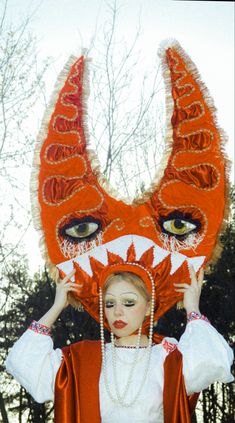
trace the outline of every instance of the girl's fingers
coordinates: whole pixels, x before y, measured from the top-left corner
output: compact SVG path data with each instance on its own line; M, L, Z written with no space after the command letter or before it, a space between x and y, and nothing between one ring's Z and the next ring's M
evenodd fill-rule
M187 288L175 288L176 293L177 292L184 293L187 291Z
M174 283L174 287L175 286L179 288L185 288L186 289L190 287L190 285L186 283Z
M204 270L202 267L199 272L198 279L198 283L202 288L204 276Z
M191 265L189 265L189 272L192 284L194 285L198 284L197 283L196 273L193 266Z
M81 290L79 289L80 290L76 289L79 287L71 287L67 290L70 292L71 291L77 292Z
M74 282L68 282L67 284L66 282L65 288L68 289L72 288L79 289L80 289L84 286L81 284L77 284Z
M204 276L204 270L202 267L200 270L197 279L196 273L192 265L189 266L189 271L192 283L192 285L197 286L199 285L200 289L202 287Z
M67 280L71 278L71 277L75 275L76 271L74 268L70 273L66 276Z
M68 282L69 279L71 279L72 275L73 277L76 271L74 268L72 271L61 280L61 283L65 283L64 284Z

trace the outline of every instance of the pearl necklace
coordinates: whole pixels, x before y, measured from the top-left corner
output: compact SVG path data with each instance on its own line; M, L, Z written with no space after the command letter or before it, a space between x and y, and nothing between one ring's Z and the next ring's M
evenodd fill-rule
M143 375L142 382L136 394L133 399L129 403L124 400L129 390L131 384L133 380L133 375L137 362L135 358L133 361L132 366L130 370L125 388L123 393L121 394L119 390L117 378L116 354L114 342L114 336L111 332L112 356L112 361L114 378L115 396L112 393L109 384L107 374L107 365L105 345L104 334L103 305L102 290L100 287L99 303L100 301L100 324L101 344L102 362L102 366L104 377L105 387L108 395L113 402L118 405L124 407L130 407L136 402L139 397L147 378L150 362L153 330L154 316L154 305L155 289L153 277L149 271L139 264L134 264L144 269L148 275L151 281L152 285L151 305L150 318L149 340L148 345L146 349L146 353L145 367ZM138 358L138 356L141 338L141 333L142 327L140 327L138 333L136 348L136 358Z
M139 349L141 338L141 331L142 327L139 327L138 338L136 347L134 360L131 364L131 368L128 377L127 382L122 394L120 392L117 379L116 350L112 339L112 361L113 365L114 383L116 398L112 395L112 399L115 403L120 405L124 407L129 407L133 405L137 400L142 390L146 380L150 362L150 357L151 349L147 348L146 352L148 353L146 357L144 371L141 383L139 389L134 397L130 402L126 402L125 399L130 388L131 384L133 381L133 375L138 361ZM106 376L106 383L107 381L107 374ZM109 386L109 390L111 394L111 392Z

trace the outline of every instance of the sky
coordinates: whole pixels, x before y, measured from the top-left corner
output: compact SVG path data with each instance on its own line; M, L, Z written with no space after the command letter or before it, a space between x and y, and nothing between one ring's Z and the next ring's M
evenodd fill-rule
M158 0L116 0L119 9L118 28L120 36L128 42L134 38L139 24L141 28L141 36L138 42L138 47L141 51L142 59L145 66L152 66L156 58L156 52L162 40L169 38L176 38L198 67L200 73L213 98L218 111L218 121L229 137L226 149L230 159L234 158L234 3L223 1L180 1ZM110 2L103 0L8 0L8 19L15 24L25 16L31 15L30 24L31 30L38 39L39 58L49 56L54 59L53 72L49 77L49 90L53 88L53 84L64 63L70 54L79 55L82 47L89 48L93 37L99 37L100 32L110 18L109 7ZM29 246L31 265L35 266L38 262L39 254L34 244L35 258L32 254L32 245L29 240L36 240L30 231L27 242ZM230 179L234 180L234 168ZM94 52L93 62L97 59Z

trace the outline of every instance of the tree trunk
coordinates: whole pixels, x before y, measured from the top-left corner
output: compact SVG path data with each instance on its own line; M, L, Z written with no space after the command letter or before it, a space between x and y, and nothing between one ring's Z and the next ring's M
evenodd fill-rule
M2 423L9 423L9 422L5 406L4 400L1 391L0 394L0 408L2 419Z
M22 423L22 396L23 392L22 391L22 387L20 387L20 396L19 411L19 423Z

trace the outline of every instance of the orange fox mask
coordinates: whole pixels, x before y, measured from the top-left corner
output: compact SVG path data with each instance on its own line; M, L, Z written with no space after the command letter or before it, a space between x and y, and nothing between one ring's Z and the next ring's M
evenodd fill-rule
M84 285L82 291L70 299L73 304L82 303L94 318L99 319L99 288L102 288L108 274L115 271L128 270L138 274L144 281L148 289L151 289L149 274L154 278L156 298L155 315L156 320L173 305L182 298L182 294L175 292L173 282L190 282L188 264L192 264L196 272L212 258L224 217L226 200L225 163L221 147L223 136L217 125L211 100L205 87L200 80L196 68L177 42L173 41L160 50L166 89L167 111L166 141L168 153L168 160L161 179L147 193L130 204L120 201L110 194L99 171L93 167L92 154L87 150L86 135L84 128L85 102L84 73L87 59L83 56L66 67L65 75L60 80L51 115L44 122L35 158L37 173L34 177L34 190L38 195L39 208L35 218L36 223L43 234L47 262L52 266L57 266L62 276L76 268L75 280Z

